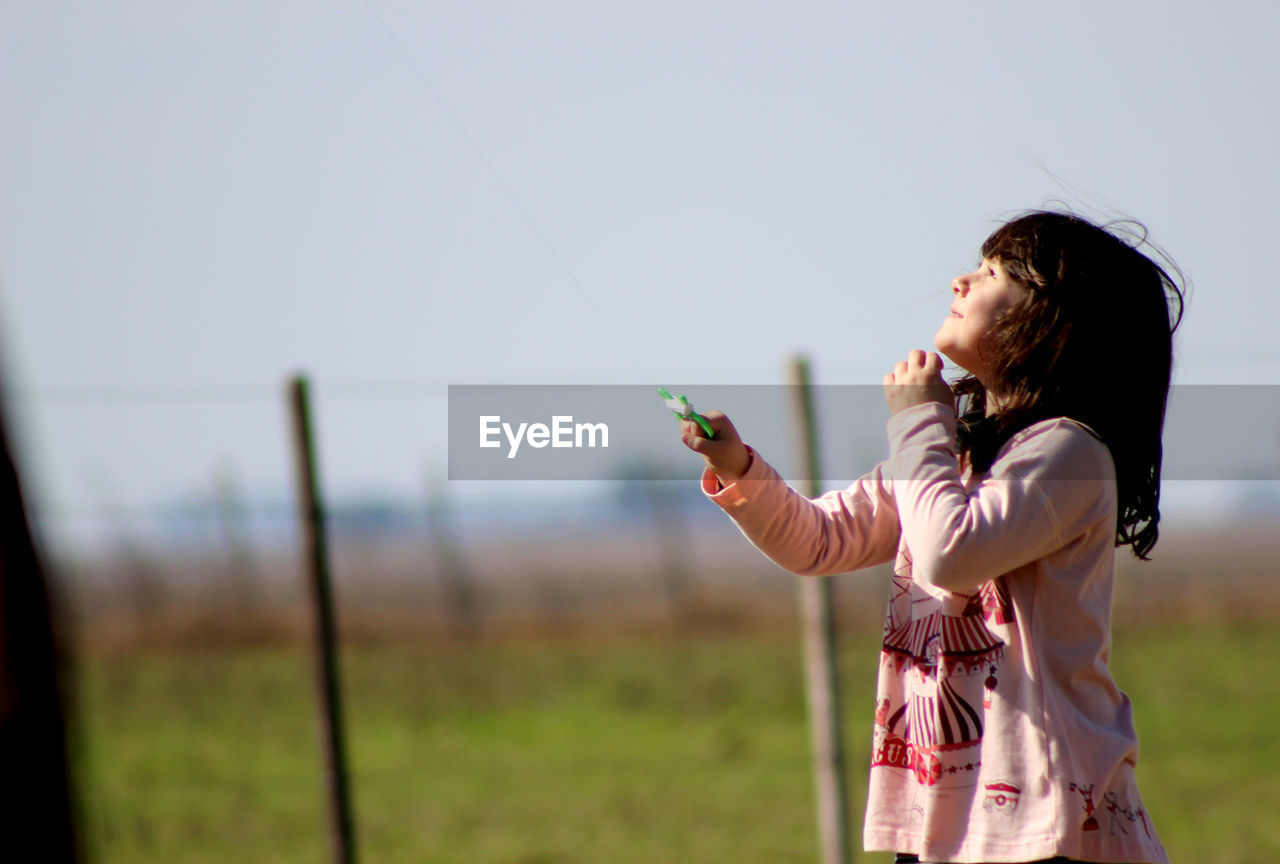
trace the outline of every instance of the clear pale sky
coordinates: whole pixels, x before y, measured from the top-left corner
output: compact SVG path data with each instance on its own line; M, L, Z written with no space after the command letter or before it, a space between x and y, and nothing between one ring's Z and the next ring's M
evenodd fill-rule
M873 383L912 347L928 347L949 303L948 284L1000 218L1059 199L1086 215L1139 217L1194 284L1179 347L1178 382L1280 384L1280 290L1272 273L1280 184L1276 105L1280 8L1268 3L424 3L396 0L56 3L0 1L0 295L5 361L40 507L54 523L109 506L139 512L167 499L207 495L219 465L234 471L252 495L289 494L281 383L293 369L308 369L318 390L325 482L338 495L380 490L416 495L425 475L444 473L447 383L776 383L787 354L804 349L823 383Z

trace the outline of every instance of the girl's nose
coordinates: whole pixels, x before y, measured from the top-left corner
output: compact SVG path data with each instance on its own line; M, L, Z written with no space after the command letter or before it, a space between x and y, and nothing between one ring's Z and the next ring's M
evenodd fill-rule
M952 281L951 286L954 293L960 296L964 296L968 290L968 274L955 277Z

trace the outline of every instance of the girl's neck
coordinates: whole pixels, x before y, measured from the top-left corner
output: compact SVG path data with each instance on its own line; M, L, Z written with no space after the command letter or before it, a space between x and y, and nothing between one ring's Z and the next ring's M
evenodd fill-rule
M985 397L985 416L990 417L999 412L1003 406L1005 400L988 388Z

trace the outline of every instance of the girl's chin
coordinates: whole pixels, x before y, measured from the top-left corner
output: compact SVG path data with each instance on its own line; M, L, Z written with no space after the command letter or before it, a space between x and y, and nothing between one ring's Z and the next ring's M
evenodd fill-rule
M935 349L952 364L958 367L965 372L971 371L966 364L963 352L956 352L953 345L946 340L939 338L935 338Z

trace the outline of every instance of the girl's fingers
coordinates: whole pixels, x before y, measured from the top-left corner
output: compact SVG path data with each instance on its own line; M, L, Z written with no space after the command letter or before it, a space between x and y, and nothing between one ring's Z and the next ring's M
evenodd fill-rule
M689 438L715 445L726 443L738 442L739 438L735 428L727 416L723 412L716 410L709 410L700 414L714 432L714 438L708 439L702 425L691 419L681 419L680 424L681 439ZM704 452L705 448L701 445L694 447L686 441L686 445L699 452Z
M740 439L735 427L728 417L722 411L712 410L702 414L714 432L717 440L738 441Z
M921 373L928 377L940 376L943 368L943 362L940 355L934 352L925 352L919 349L914 349L909 352L907 360L896 363L891 374L895 380L890 382L887 375L884 383L907 383L912 378L916 377Z
M713 409L701 414L714 431L718 434L726 430L733 428L729 418L721 411Z

